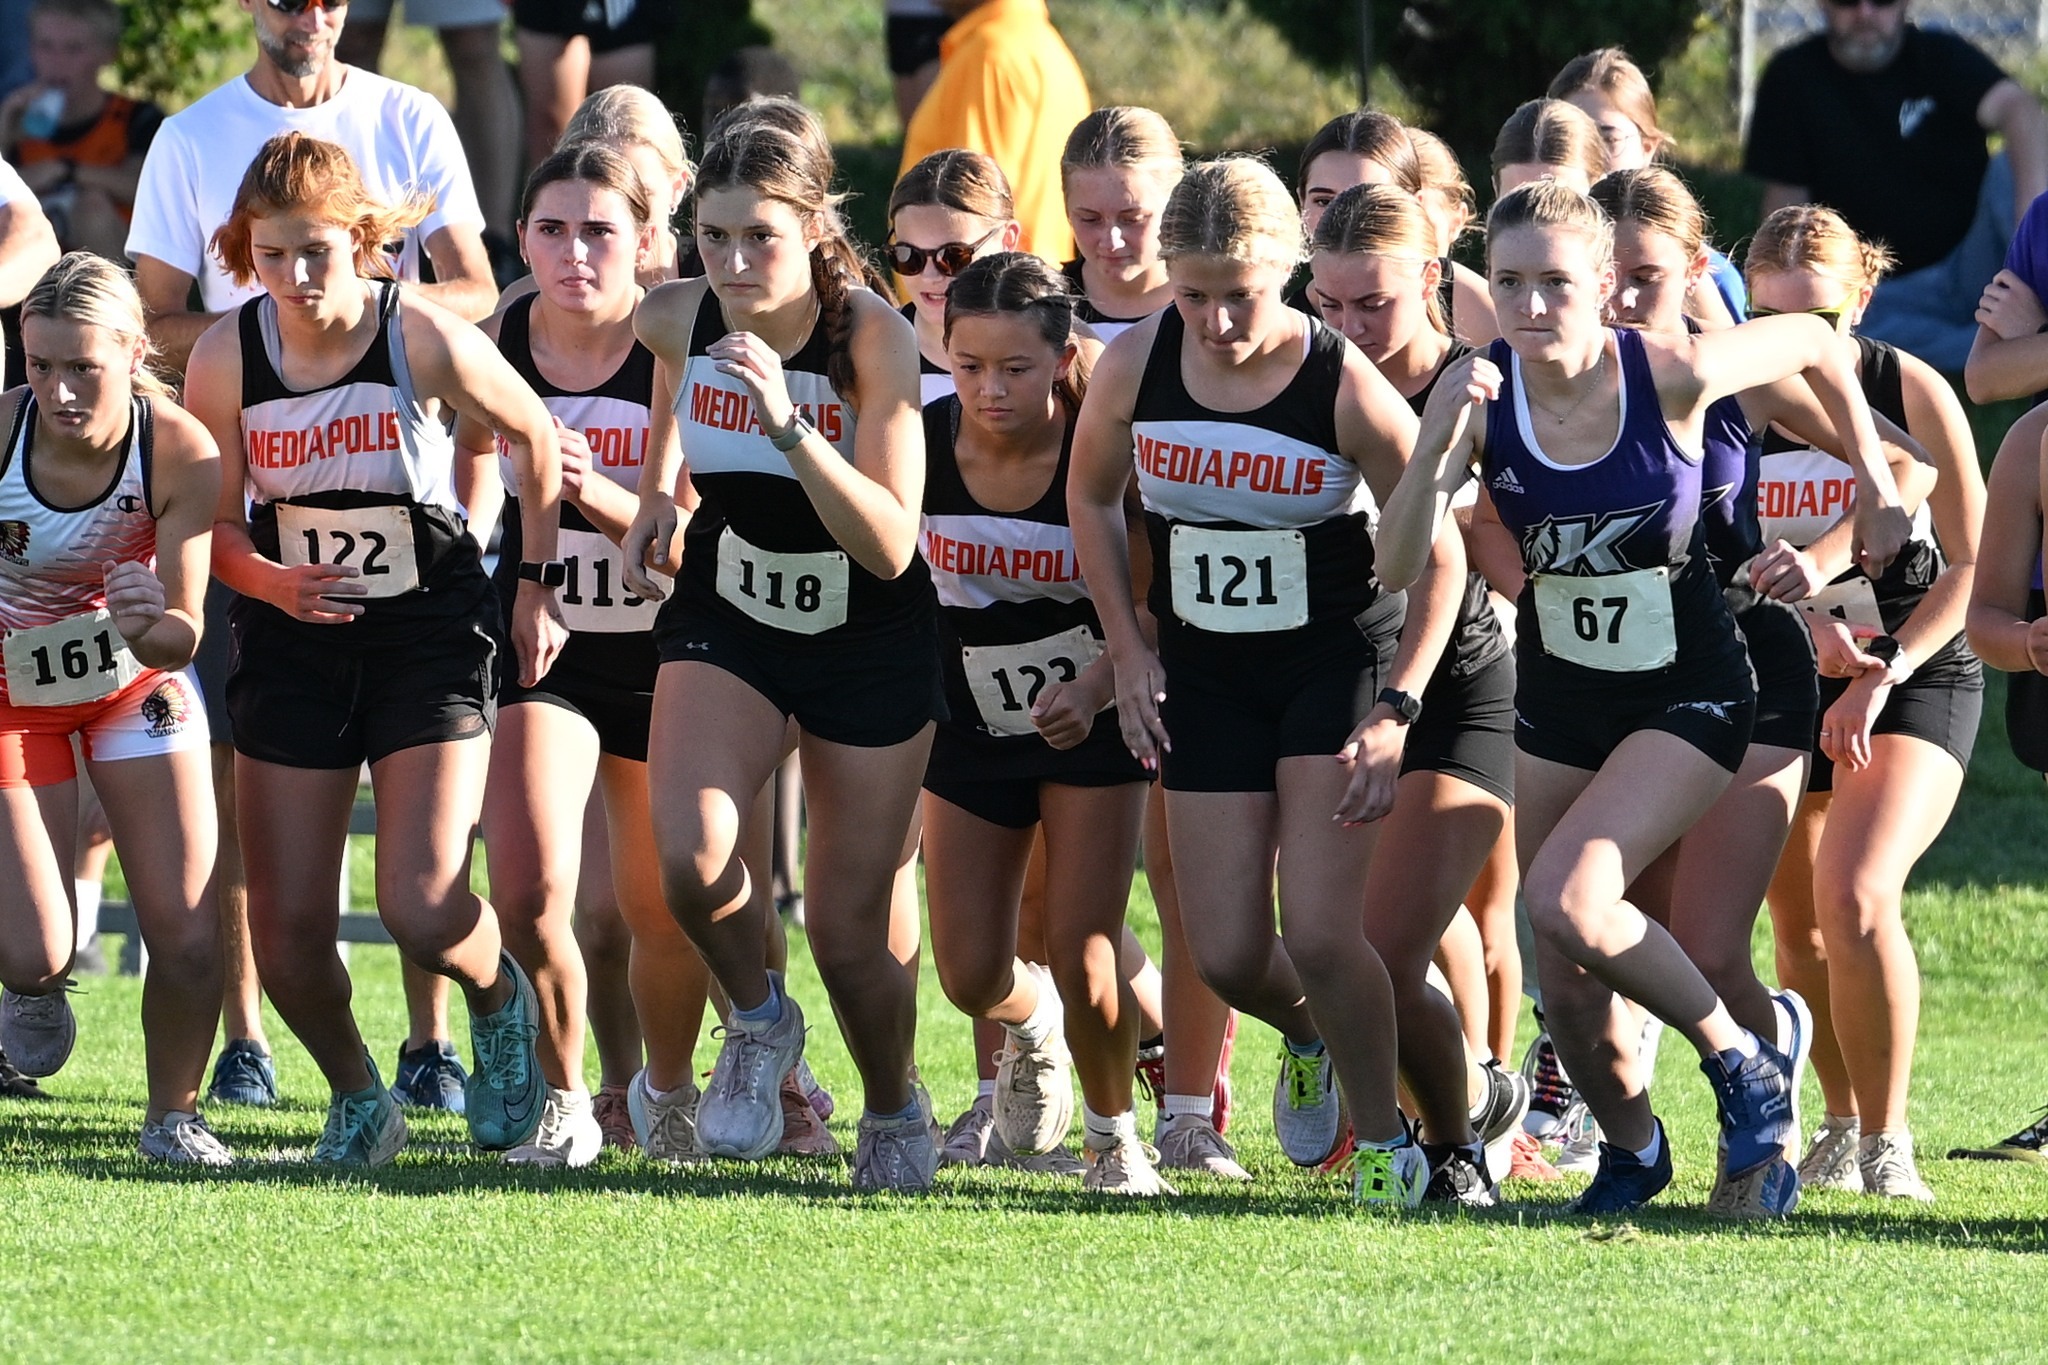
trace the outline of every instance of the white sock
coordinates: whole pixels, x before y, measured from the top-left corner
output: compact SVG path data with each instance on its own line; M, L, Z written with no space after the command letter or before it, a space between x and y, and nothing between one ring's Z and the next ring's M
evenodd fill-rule
M103 892L103 884L98 880L76 879L74 883L77 905L77 943L82 945L91 941L98 931L99 913Z
M1761 1040L1752 1032L1743 1028L1734 1050L1745 1061L1758 1055L1761 1047Z
M1643 1149L1634 1153L1637 1160L1645 1166L1653 1165L1662 1150L1664 1140L1661 1128L1653 1126L1653 1137L1651 1142Z
M977 1099L991 1099L996 1089L996 1082L992 1079L978 1080L977 1089Z
M1056 994L1049 987L1049 980L1038 979L1038 997L1030 1016L1019 1025L1005 1025L1007 1031L1016 1042L1028 1048L1037 1046L1045 1041L1059 1023L1060 1002Z
M179 1121L197 1121L198 1117L197 1112L179 1111L166 1111L157 1122L159 1126L168 1127Z
M647 1081L643 1072L640 1082L643 1093L647 1098L656 1102L664 1101L675 1092L671 1090L659 1090Z
M1084 1129L1088 1146L1100 1149L1116 1146L1124 1136L1134 1141L1138 1138L1134 1111L1128 1110L1114 1116L1102 1116L1083 1103Z
M1198 1117L1206 1123L1212 1119L1214 1102L1212 1095L1191 1096L1168 1093L1164 1102L1164 1116L1166 1123L1185 1117Z

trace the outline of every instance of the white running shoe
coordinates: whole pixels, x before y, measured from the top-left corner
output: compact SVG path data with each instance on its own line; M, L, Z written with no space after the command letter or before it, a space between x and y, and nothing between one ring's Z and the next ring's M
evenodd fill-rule
M1300 1056L1283 1039L1280 1048L1280 1067L1273 1098L1274 1127L1283 1152L1298 1166L1315 1167L1327 1160L1338 1147L1343 1126L1342 1102L1328 1049L1312 1056Z
M1250 1182L1254 1177L1237 1161L1233 1146L1216 1132L1207 1115L1181 1114L1161 1123L1157 1134L1158 1166L1163 1169L1189 1170L1240 1182Z
M649 1091L644 1068L628 1085L627 1104L635 1138L640 1148L650 1159L675 1164L700 1161L706 1156L697 1138L696 1113L701 1096L695 1084L686 1083L657 1100Z
M939 1161L930 1122L920 1104L918 1112L906 1118L878 1119L864 1112L859 1122L857 1142L853 1161L852 1180L855 1190L873 1191L922 1192L931 1188Z
M978 1095L973 1104L959 1115L945 1132L939 1147L938 1161L940 1166L955 1165L978 1166L988 1164L994 1128L992 1097Z
M71 984L67 981L56 990L44 995L22 995L9 990L0 990L0 1049L23 1075L34 1079L51 1076L61 1069L70 1055L76 1039L76 1019L66 997Z
M1861 1193L1864 1189L1863 1173L1857 1159L1860 1125L1855 1115L1845 1118L1825 1113L1822 1126L1815 1132L1804 1158L1799 1162L1798 1172L1802 1186L1807 1189L1833 1189Z
M1523 1123L1528 1113L1531 1095L1530 1083L1520 1072L1503 1067L1497 1060L1489 1060L1484 1066L1487 1091L1471 1118L1475 1134L1484 1146L1488 1174L1495 1184L1506 1178L1513 1165L1515 1136L1523 1132Z
M1061 1029L1056 1025L1038 1045L1028 1047L1011 1034L1006 1046L996 1054L997 1075L992 1107L997 1131L1013 1153L1028 1156L1046 1152L1063 1142L1072 1123L1074 1103L1070 1058Z
M146 1122L141 1132L138 1149L142 1157L177 1165L199 1165L224 1168L234 1163L230 1151L197 1114L169 1112L159 1121Z
M1902 1131L1865 1134L1859 1137L1857 1144L1857 1160L1865 1192L1883 1197L1905 1199L1928 1204L1935 1202L1935 1195L1918 1174L1911 1135Z
M716 1035L722 1037L722 1047L696 1111L697 1140L708 1155L757 1161L774 1152L781 1142L785 1122L780 1095L782 1081L801 1058L805 1039L804 1014L793 998L781 990L780 973L770 973L782 1002L781 1016L771 1023L750 1026L734 1015Z
M1574 1101L1559 1123L1560 1152L1553 1165L1558 1171L1591 1175L1597 1173L1599 1166L1599 1148L1604 1135L1599 1125L1583 1101Z
M1120 1134L1106 1147L1096 1147L1092 1137L1084 1142L1085 1173L1082 1188L1091 1192L1138 1197L1154 1197L1179 1194L1177 1190L1160 1176L1146 1148L1134 1132Z
M590 1094L581 1091L573 1092L546 1086L539 1125L531 1141L508 1150L503 1157L507 1164L552 1168L579 1168L592 1164L602 1148L605 1137L595 1115Z
M1788 1062L1789 1088L1791 1115L1788 1140L1784 1154L1789 1161L1794 1155L1793 1146L1802 1130L1800 1096L1801 1080L1812 1049L1815 1027L1810 1008L1797 992L1788 988L1772 994L1772 999L1777 1027L1773 1044Z

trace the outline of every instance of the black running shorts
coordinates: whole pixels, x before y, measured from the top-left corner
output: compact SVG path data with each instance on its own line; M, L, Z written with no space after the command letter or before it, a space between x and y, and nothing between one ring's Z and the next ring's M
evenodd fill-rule
M1454 777L1488 792L1511 805L1513 797L1515 675L1512 654L1504 653L1468 674L1440 673L1424 693L1422 714L1411 726L1404 750L1401 774L1430 770Z

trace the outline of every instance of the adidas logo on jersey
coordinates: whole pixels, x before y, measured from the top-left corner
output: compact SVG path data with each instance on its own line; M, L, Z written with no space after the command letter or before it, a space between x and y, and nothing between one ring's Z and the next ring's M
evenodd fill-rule
M1496 475L1489 486L1493 491L1517 494L1523 494L1525 490L1512 469L1504 467Z

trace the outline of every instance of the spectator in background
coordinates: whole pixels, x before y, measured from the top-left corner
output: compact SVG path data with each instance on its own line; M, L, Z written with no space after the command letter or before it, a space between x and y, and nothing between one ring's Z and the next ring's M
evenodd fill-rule
M886 0L884 36L896 108L901 122L907 127L914 113L939 72L941 40L953 22L940 0Z
M1765 181L1763 212L1810 200L1836 209L1859 236L1883 243L1896 256L1899 273L1879 285L1858 330L1912 352L1948 374L1962 371L1977 330L1973 310L1997 270L2020 214L2048 185L2048 120L2038 100L1965 39L1908 23L1908 0L1820 0L1826 31L1780 52L1768 63L1759 85L1745 156L1745 170ZM1987 131L2001 135L2005 151L1994 159L1986 147Z
M511 0L525 110L525 149L527 164L538 165L553 150L571 116L589 93L614 85L653 86L656 39L675 8L674 0Z
M2020 220L1999 273L1987 284L1975 314L1977 330L1964 371L1966 389L1973 402L1984 403L2031 397L2037 404L2048 391L2048 309L2042 302L2048 295L2048 194L2036 199Z
M514 238L521 155L519 96L500 47L506 9L504 0L403 0L406 22L436 29L452 76L455 98L453 119L468 162L485 222L484 242L501 282L524 272ZM345 64L377 72L395 0L351 0L347 26L336 45L336 58Z
M64 250L84 249L115 260L121 259L144 155L165 117L160 107L102 89L100 74L115 61L124 22L112 0L37 0L30 17L33 80L0 103L0 145L40 201Z
M1075 246L1066 219L1059 165L1068 133L1093 107L1079 64L1050 21L1045 0L940 0L941 7L957 20L942 38L940 73L909 122L899 177L930 153L955 147L983 152L995 160L1011 184L1022 234L1018 249L1034 252L1055 265L1073 258Z
M253 67L166 120L145 160L127 246L164 369L182 375L193 344L220 316L262 290L236 285L206 244L229 215L242 177L258 150L277 133L296 131L338 144L351 155L372 198L395 204L418 192L434 201L429 217L402 236L393 264L400 278L467 320L490 314L498 293L481 238L483 219L453 121L441 103L424 92L339 61L334 53L346 16L345 0L316 0L288 13L277 0L240 0L254 25L257 53ZM226 607L232 594L216 582L209 591L198 671L212 735L219 824L220 910L228 961L224 1051L217 1061L210 1099L274 1104L277 1092L261 1027L259 986L248 938L224 681L229 664ZM394 1088L408 1101L452 1107L462 1094L459 1063L448 1034L446 980L410 967L404 974L411 1021ZM431 263L436 283L419 284L422 258ZM196 282L202 303L195 313L187 303Z
M139 287L164 364L180 374L193 343L219 316L260 290L236 286L205 244L229 213L241 176L258 149L274 135L292 130L337 143L351 154L373 198L396 203L415 191L433 197L435 209L422 225L406 234L396 265L401 280L418 281L422 255L431 261L437 283L422 286L437 302L472 321L490 314L497 294L481 239L483 220L458 136L444 106L424 92L338 61L334 50L344 25L345 6L322 0L289 15L268 0L241 0L255 26L258 54L253 67L166 120L145 161L128 243ZM188 312L187 297L196 280L204 310Z
M736 49L713 69L706 80L703 128L708 130L728 111L753 99L767 97L799 98L800 79L794 66L784 55L771 47L755 45Z
M61 255L55 235L33 194L8 162L0 159L0 309L11 310L25 298L35 283ZM6 377L0 388L11 388L23 382L17 335L8 337L11 344L0 344L0 369Z

